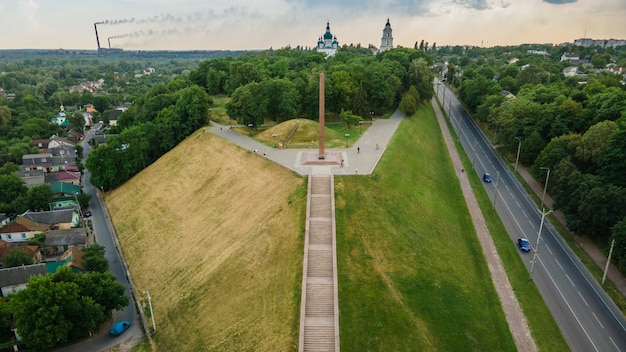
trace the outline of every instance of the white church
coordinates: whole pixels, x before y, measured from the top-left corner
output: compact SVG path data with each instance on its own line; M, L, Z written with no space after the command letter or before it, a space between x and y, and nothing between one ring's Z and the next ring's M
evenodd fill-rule
M327 22L326 31L323 36L319 37L317 45L317 51L324 53L328 56L332 56L336 53L339 46L338 40L335 35L334 37L330 31L329 21Z

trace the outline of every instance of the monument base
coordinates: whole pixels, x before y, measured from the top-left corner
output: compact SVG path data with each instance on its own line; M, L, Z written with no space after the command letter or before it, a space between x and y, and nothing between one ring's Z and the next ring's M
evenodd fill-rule
M320 165L337 166L341 165L343 157L341 152L327 152L324 154L320 154L317 152L303 152L301 155L301 165Z

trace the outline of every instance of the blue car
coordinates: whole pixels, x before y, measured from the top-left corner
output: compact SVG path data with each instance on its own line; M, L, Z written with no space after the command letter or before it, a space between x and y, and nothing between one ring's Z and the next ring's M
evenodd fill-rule
M119 321L113 323L110 328L110 334L113 336L118 336L120 335L130 327L131 323L127 321Z
M492 178L490 174L485 172L483 175L483 180L488 183L491 183L492 182Z
M526 252L529 252L531 249L531 245L529 241L525 238L518 238L518 245L520 249Z

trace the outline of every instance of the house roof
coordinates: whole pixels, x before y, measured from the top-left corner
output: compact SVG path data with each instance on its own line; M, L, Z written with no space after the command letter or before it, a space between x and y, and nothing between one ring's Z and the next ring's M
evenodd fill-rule
M22 164L24 167L31 166L40 165L51 166L52 164L52 154L50 153L42 153L40 154L25 154L22 158Z
M56 210L40 212L35 212L27 211L20 216L25 217L37 222L51 225L53 224L68 223L72 223L73 217L74 209L63 209L61 210Z
M56 173L58 181L69 180L80 180L81 174L80 176L80 172L60 171Z
M53 273L57 271L59 267L64 266L69 266L72 268L76 268L81 270L85 270L84 252L78 248L72 247L66 251L59 257L54 261L46 262L46 268L49 273Z
M42 150L46 150L48 149L49 139L38 139L32 141L32 145Z
M116 110L112 110L108 117L109 122L110 121L117 120L117 119L122 113L122 111L120 110L114 109Z
M48 184L54 194L67 194L76 195L80 193L80 186L65 182L52 182Z
M0 246L0 257L4 262L4 258L12 251L18 249L24 250L27 254L28 253L31 258L33 258L36 254L40 250L38 246L34 245L27 245L23 246L12 246L4 247Z
M16 220L16 223L22 224L26 227L31 231L42 231L40 232L46 231L50 228L50 224L43 224L35 221L29 218L25 217L18 216Z
M47 270L45 264L41 263L40 264L28 265L21 266L3 269L0 269L0 287L6 287L15 285L24 284L28 283L29 278L34 275L47 275Z
M0 233L4 233L6 234L13 233L17 233L30 232L31 230L27 227L21 224L17 223L13 223L8 225L1 229L0 228Z
M73 229L57 230L52 230L48 232L44 241L44 246L49 247L71 245L77 246L78 245L84 245L86 241L86 232L84 228L71 228Z

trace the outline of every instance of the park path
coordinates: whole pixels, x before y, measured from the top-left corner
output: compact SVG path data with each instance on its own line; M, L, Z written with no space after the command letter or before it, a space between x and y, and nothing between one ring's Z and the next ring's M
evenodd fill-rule
M525 317L506 274L502 261L498 254L482 213L465 172L463 165L441 110L435 98L431 101L448 150L454 166L457 171L457 175L480 243L492 277L493 282L501 303L518 351L525 352L533 352L538 350L533 339Z

